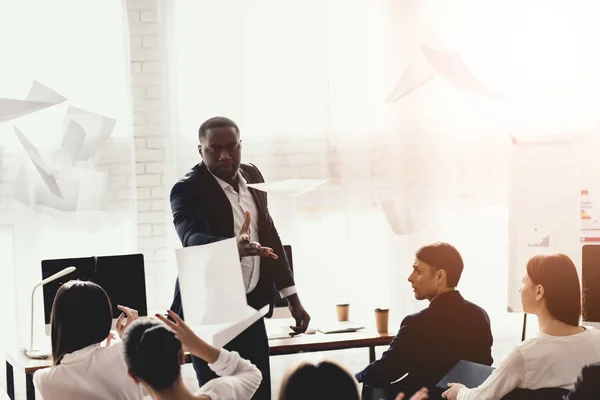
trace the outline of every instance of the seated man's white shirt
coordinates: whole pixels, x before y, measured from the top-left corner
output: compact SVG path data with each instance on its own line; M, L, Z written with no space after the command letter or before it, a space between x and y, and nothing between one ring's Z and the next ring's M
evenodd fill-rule
M500 399L516 388L521 388L534 390L544 388L560 388L571 390L585 365L600 362L600 331L591 327L586 327L584 331L575 335L560 337L538 333L536 337L524 341L505 359L485 382L478 387L473 389L464 388L459 391L457 400L485 400Z
M96 345L92 345L72 353L65 354L60 364L53 367L36 371L33 378L35 387L44 400L84 399L89 400L132 400L143 399L143 391L141 386L136 384L128 375L123 353L122 342L118 342L109 347L100 347Z
M233 229L236 235L241 229L245 220L245 211L249 212L251 216L250 225L250 241L260 243L259 237L258 220L258 213L256 205L247 185L247 182L239 171L238 174L238 187L239 193L229 184L221 179L213 175L227 197L231 205L233 215L234 225ZM246 293L250 293L256 286L258 282L260 274L260 256L251 256L241 258L241 263L242 271ZM296 293L296 286L291 286L280 291L281 296L284 298Z
M249 361L240 357L237 352L230 352L224 349L220 349L220 353L217 362L208 365L220 377L213 379L202 386L196 395L204 395L209 397L213 400L249 400L258 388L262 380L262 376L260 370Z

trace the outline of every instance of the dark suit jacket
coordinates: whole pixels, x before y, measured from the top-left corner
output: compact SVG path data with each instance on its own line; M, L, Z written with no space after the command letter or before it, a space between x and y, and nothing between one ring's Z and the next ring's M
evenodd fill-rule
M172 187L170 201L175 229L184 247L205 244L236 236L238 232L234 232L233 223L233 214L229 200L216 180L204 164L200 163L192 168L187 174ZM259 239L261 245L272 248L279 257L277 261L261 257L259 280L255 289L247 294L248 304L257 309L273 302L273 285L280 290L294 285L294 280L279 236L268 210L266 193L250 188L259 215L250 216L258 219ZM264 179L259 170L252 164L243 164L239 167L241 173L248 183L262 183ZM171 309L179 315L183 316L178 280Z
M489 365L493 362L491 354L492 340L489 318L485 310L463 298L457 290L440 295L432 301L428 308L404 318L399 331L382 357L368 366L356 375L358 381L372 387L386 388L391 395L398 392L413 393L425 385L431 390L458 361L463 360ZM409 375L394 385L389 385L407 373Z
M581 376L578 379L573 390L565 397L565 400L577 400L600 399L600 362L585 366L582 370Z

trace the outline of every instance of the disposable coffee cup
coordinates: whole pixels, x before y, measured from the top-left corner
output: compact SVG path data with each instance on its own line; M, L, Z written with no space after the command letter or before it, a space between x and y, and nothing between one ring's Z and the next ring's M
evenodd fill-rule
M377 332L381 334L388 333L389 311L389 309L384 309L376 308L374 314L375 312L375 319Z
M349 304L337 304L336 307L337 317L340 322L349 320Z

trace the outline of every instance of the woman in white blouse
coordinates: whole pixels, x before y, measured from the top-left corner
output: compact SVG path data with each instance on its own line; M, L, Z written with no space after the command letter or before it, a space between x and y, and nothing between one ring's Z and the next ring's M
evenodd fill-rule
M51 339L53 367L36 371L33 379L35 387L44 400L82 399L89 400L136 400L144 398L142 389L128 378L122 350L121 342L111 344L112 307L106 292L99 286L91 282L73 280L62 285L57 292L53 305L51 316ZM138 316L137 311L121 306L117 306L122 312L117 321L117 331L120 337L125 330ZM107 342L105 347L99 346L105 339Z
M189 327L173 312L168 311L169 315L175 322L170 321L161 315L156 316L164 323L154 320L138 321L129 328L124 337L124 352L129 374L135 382L143 384L149 394L156 400L186 399L203 400L249 400L262 382L262 376L260 370L247 360L240 357L238 353L216 348L206 343L193 333ZM185 360L182 346L192 354L206 361L210 367L220 377L207 382L195 395L186 388L181 375L180 366Z
M469 400L474 399L485 400L500 399L517 387L534 390L544 388L557 388L572 389L583 366L600 361L600 331L590 327L583 327L579 325L581 313L581 295L579 279L573 262L564 254L536 255L528 261L521 291L522 306L525 312L537 315L539 323L539 332L537 336L521 343L498 367L486 381L477 388L469 389L460 384L449 384L450 388L441 397L453 400Z

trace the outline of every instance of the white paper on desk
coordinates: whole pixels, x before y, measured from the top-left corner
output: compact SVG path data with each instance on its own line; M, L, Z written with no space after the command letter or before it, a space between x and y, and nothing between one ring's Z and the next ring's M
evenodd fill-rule
M50 169L35 147L19 129L15 125L13 128L18 139L21 143L28 156L33 163L41 178L48 189L53 195L62 198L61 190L55 178L51 172Z
M421 45L420 48L425 58L431 67L440 75L456 86L472 92L481 95L504 100L504 98L487 87L482 83L471 73L462 60L459 54L453 51L433 49L427 46Z
M70 121L74 121L81 126L85 133L85 140L79 152L77 160L82 161L87 160L105 144L114 130L116 124L116 120L105 116L75 107L69 105L65 118L65 122L68 127Z
M65 102L67 99L58 93L36 81L34 81L25 100L6 98L0 98L0 122L6 122L37 111Z
M438 74L428 65L419 67L413 62L409 62L393 92L391 93L386 102L391 103L395 102L416 90L435 78Z
M272 194L294 197L298 196L313 190L324 183L331 179L331 177L326 179L290 179L278 181L262 183L248 184L248 187L252 188Z

